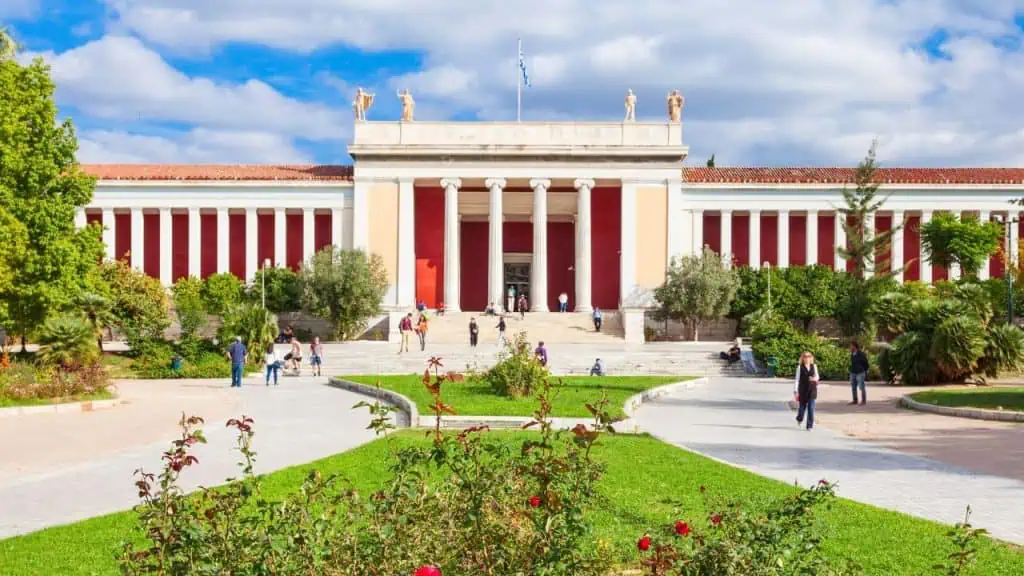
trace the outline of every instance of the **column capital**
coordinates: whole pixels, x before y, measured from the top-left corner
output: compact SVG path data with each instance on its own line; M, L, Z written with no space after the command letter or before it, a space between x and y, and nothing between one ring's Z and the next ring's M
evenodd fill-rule
M530 179L529 184L530 188L535 190L540 189L548 190L551 186L551 180L542 178Z
M457 190L462 187L462 182L460 178L441 178L440 183L441 187L447 190L453 188Z
M505 188L507 182L505 178L495 177L497 178L489 178L485 180L485 185L488 189L492 189L496 188L501 189Z
M588 178L579 178L574 181L574 189L579 190L582 188L593 189L595 186L595 180Z
M722 215L732 215L730 214L734 211L730 208L724 208L720 210L720 211Z
M761 212L761 210L759 209L751 209L747 212L751 215L755 215L759 216Z

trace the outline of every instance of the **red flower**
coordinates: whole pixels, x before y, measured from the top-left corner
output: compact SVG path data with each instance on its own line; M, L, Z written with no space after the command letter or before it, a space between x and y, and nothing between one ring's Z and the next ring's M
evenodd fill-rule
M416 569L412 576L442 576L441 571L437 568L433 566L424 565Z
M711 520L712 524L717 526L721 523L722 519L720 515L719 514L715 514L711 516Z
M825 479L823 478L817 483L821 486L828 486L829 482Z
M675 522L675 531L678 535L683 536L688 536L691 530L687 522L680 521Z
M651 543L651 537L645 536L638 540L637 544L637 548L641 551L646 551L650 549Z
M539 496L534 495L529 499L529 503L530 507L534 508L538 508L541 504L541 500Z

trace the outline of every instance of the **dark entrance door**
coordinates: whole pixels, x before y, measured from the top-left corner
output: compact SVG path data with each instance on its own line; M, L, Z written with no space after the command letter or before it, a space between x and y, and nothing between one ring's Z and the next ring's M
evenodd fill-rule
M524 294L529 298L530 288L530 282L531 264L527 263L506 263L504 266L504 288L505 302L503 303L506 311L511 312L515 311L515 305L521 293Z

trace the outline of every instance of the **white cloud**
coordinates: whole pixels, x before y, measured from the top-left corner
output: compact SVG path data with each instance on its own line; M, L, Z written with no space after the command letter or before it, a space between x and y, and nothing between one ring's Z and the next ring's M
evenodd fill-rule
M78 158L81 163L183 163L187 164L236 163L299 164L312 163L311 159L294 148L289 140L279 135L265 132L246 132L216 131L200 128L170 137L133 134L121 131L89 131L80 135Z
M38 9L39 5L38 0L5 0L0 3L0 19L17 19L28 18L34 15Z

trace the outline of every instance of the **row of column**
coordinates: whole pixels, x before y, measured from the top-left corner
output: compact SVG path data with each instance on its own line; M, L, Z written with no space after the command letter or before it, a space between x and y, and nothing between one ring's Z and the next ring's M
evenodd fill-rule
M777 210L778 234L776 259L778 268L788 268L789 251L789 210ZM749 210L748 249L749 266L755 269L759 268L761 263L760 244L760 210ZM818 210L806 210L806 265L817 264L818 248ZM898 281L903 282L904 248L904 227L900 227L892 234L890 262ZM732 209L720 210L720 254L732 254ZM1016 262L1018 253L1019 219L1017 213L1009 213L1009 244L1006 248L1012 262ZM835 212L833 217L834 235L834 246L846 246L845 230L842 224L841 213ZM921 282L932 282L932 266L923 256L919 261ZM893 226L905 222L905 211L891 211ZM931 219L934 211L923 209L920 213L920 226L926 225ZM867 235L875 232L875 215L869 215L865 224ZM979 280L990 278L990 262L986 262L979 272ZM986 223L992 219L991 211L977 211L979 220ZM845 269L845 260L836 251L835 256L835 269ZM695 210L695 228L703 221L703 211ZM694 246L703 246L703 229L695 229L695 236L701 239ZM949 271L951 280L959 277L959 271L955 267Z
M160 281L165 285L172 285L173 229L171 208L159 208ZM188 218L188 274L199 278L201 274L201 250L203 242L212 240L202 238L201 227L201 207L187 208ZM253 279L260 266L258 259L258 208L245 208L246 281ZM144 208L134 207L130 209L130 266L142 271L144 263L145 229L143 216ZM229 208L216 208L217 225L216 248L218 273L228 273L230 264ZM285 208L274 208L274 257L272 265L276 267L286 267L287 235L287 213ZM114 208L102 208L103 239L108 259L115 259L116 220ZM303 208L303 260L307 260L314 254L315 234L315 208ZM332 243L339 247L342 243L343 209L331 208ZM80 210L76 215L76 224L83 227L86 222L85 211Z
M548 312L547 227L547 193L551 186L551 179L532 179L529 184L533 192L533 246L530 293L533 311ZM577 311L591 311L591 191L595 185L594 179L576 179L573 186L578 191L575 244L575 298ZM444 242L444 295L446 308L459 311L461 286L458 193L462 183L459 178L445 178L440 181L445 191ZM503 178L489 178L484 182L489 194L488 299L497 305L504 301L503 192L508 182Z

